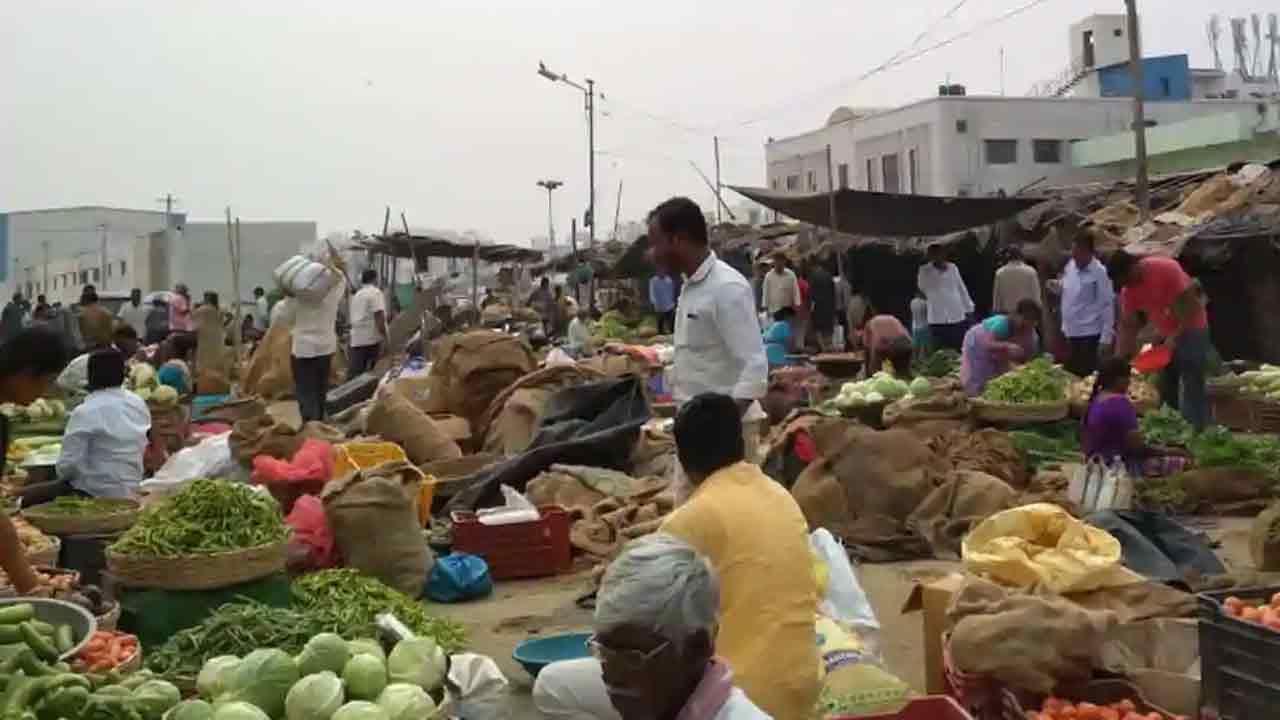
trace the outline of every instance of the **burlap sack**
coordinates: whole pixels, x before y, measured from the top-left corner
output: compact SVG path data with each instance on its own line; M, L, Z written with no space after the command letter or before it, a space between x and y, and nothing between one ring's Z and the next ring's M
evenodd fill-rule
M1007 433L989 428L976 431L958 431L934 437L928 444L931 449L958 470L969 470L997 477L1019 491L1027 487L1029 479L1026 463Z
M1253 522L1250 537L1250 551L1255 569L1262 571L1275 571L1280 570L1280 503L1272 505L1258 515Z
M168 452L173 453L185 447L186 441L189 434L188 408L182 405L161 406L151 403L147 403L151 416L151 432L153 439L160 443Z
M949 640L950 657L957 670L964 673L988 676L1015 688L1044 693L1051 692L1058 683L1089 679L1099 659L1104 642L1117 621L1112 614L1088 611L1061 597L1036 596L1011 593L996 584L973 578L955 598L947 618L953 625Z
M450 335L436 341L432 347L433 363L429 377L429 389L423 409L429 413L450 413L467 418L477 436L485 432L484 416L492 401L504 389L532 370L536 364L532 351L525 341L516 336L485 330L478 330L466 333Z
M408 463L398 462L358 471L329 483L321 494L326 516L345 565L372 576L412 597L422 596L433 562L416 515L416 500L422 474Z
M604 377L599 371L573 365L548 367L523 376L496 395L481 421L485 429L483 452L515 456L527 449L532 441L548 400L558 390L586 383Z
M966 422L970 415L970 406L967 396L957 383L940 383L928 397L908 400L901 400L890 404L884 409L883 420L886 427L908 428L923 423L937 421L949 421Z
M958 469L919 505L907 520L908 527L927 542L935 557L941 559L959 559L962 540L969 530L990 515L1017 505L1019 493L1000 479L985 473Z
M279 319L271 325L267 333L256 349L244 374L242 385L243 392L248 395L257 395L268 400L277 400L290 396L294 390L291 368L292 330L292 318L287 316Z
M440 430L432 419L401 394L385 388L375 399L366 420L366 432L382 437L386 441L401 445L409 459L415 466L436 461L461 458L462 454L457 444Z
M227 351L225 329L222 323L221 312L217 307L203 305L192 312L192 318L196 328L197 344L195 356L196 378L196 394L227 394L230 390L230 365L233 358Z
M232 456L245 468L251 467L253 458L259 455L265 455L279 459L291 459L303 442L296 428L263 414L259 416L248 417L238 421L234 424L229 440Z

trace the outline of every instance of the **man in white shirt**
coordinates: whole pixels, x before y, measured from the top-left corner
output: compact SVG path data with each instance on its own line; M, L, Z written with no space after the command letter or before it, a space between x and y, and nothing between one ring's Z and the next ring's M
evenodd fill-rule
M732 396L743 411L767 391L768 364L755 313L752 286L738 271L716 257L709 247L705 217L698 205L688 198L676 197L661 204L649 214L649 235L656 265L687 276L678 300L674 336L673 398L678 405L708 391Z
M1040 283L1038 274L1035 268L1025 262L1020 248L1013 246L1007 249L1009 261L996 271L993 286L993 298L992 309L994 313L1007 314L1014 313L1022 300L1032 300L1038 304L1042 303Z
M1061 292L1062 329L1070 348L1067 370L1078 376L1086 377L1096 371L1100 357L1109 354L1115 338L1115 291L1106 269L1096 257L1093 238L1086 233L1078 236L1073 244L1072 255L1058 284Z
M381 352L381 346L386 338L386 313L383 292L376 286L377 272L368 268L362 275L362 287L351 299L349 310L351 352L349 374L349 379L354 379L365 372L372 370Z
M148 310L142 303L142 294L140 289L135 288L131 292L129 301L124 304L118 313L118 319L134 329L139 339L144 339L147 335L146 321Z
M969 321L976 308L956 265L947 260L945 248L939 244L932 244L927 249L927 263L918 270L918 288L924 295L928 305L928 320L934 348L947 348L960 352Z
M345 288L342 278L335 273L335 284L321 302L305 302L296 298L290 303L294 319L292 334L291 367L295 385L295 393L303 422L324 420L332 357L338 348L336 319Z
M782 308L789 307L798 310L801 304L801 296L797 276L788 266L788 259L781 253L776 253L772 259L772 269L764 275L762 291L762 299L770 319Z
M268 330L270 322L270 304L264 288L260 286L254 289L254 293L255 303L253 313L253 319L255 327L261 332L264 333Z
M69 416L57 465L57 476L75 490L94 497L124 498L136 495L144 474L143 456L151 426L151 417L147 404L137 395L122 387L125 379L125 357L115 349L91 353L88 362L88 396Z

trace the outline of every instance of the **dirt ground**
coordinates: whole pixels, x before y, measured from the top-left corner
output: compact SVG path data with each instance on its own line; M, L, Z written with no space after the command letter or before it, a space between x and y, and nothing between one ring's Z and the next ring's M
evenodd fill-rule
M472 651L494 658L512 684L512 720L532 720L539 717L530 700L532 678L510 657L516 645L524 639L557 632L590 630L591 612L576 607L573 601L589 587L589 571L540 580L498 583L494 595L483 601L455 606L437 606L442 613L467 623ZM860 565L858 575L882 625L881 644L887 668L922 692L924 684L921 620L919 614L902 614L901 606L916 583L929 581L959 568L959 563L934 561ZM1230 570L1250 567L1248 547L1249 519L1197 518L1187 522L1221 544L1218 551Z

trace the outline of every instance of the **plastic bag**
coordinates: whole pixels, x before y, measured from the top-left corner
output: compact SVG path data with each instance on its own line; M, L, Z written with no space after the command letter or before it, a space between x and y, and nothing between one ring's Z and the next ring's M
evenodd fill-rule
M483 559L478 556L460 553L455 553L438 559L431 572L427 583L426 596L433 601L444 603L454 603L488 596L492 591L493 585L488 566Z
M267 455L260 455L253 458L253 481L264 485L287 484L314 482L324 483L332 479L334 464L333 448L329 443L314 439L306 439L290 460L280 460Z
M575 366L576 362L566 351L556 346L549 352L544 362L544 367Z
M507 485L503 484L500 489L504 497L504 505L496 508L486 508L477 511L477 520L480 524L492 526L532 522L537 522L541 516L537 509L524 495Z
M175 492L191 480L210 477L227 477L236 473L237 464L231 453L229 442L230 432L206 438L197 445L183 449L169 458L153 477L142 481L141 485L142 489L155 493Z
M1108 464L1100 456L1095 456L1082 466L1079 466L1069 482L1068 498L1080 508L1084 514L1108 510L1131 510L1134 494L1134 482L1123 462L1117 459Z
M811 549L820 568L819 575L826 577L825 588L819 603L819 613L840 622L866 630L879 631L880 625L865 593L862 589L844 548L829 531L820 528L811 534L809 540Z
M511 716L509 693L509 682L492 658L472 653L459 653L449 657L449 669L446 681L446 699L443 704L443 717L456 717L471 720L503 720Z
M318 570L338 566L338 556L335 539L329 526L323 505L320 499L312 495L304 495L297 499L285 520L293 531L289 542L291 558L299 558L290 565L307 570Z

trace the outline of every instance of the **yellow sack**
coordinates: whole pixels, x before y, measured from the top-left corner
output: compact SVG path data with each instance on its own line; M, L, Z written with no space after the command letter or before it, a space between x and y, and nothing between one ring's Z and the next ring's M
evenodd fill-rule
M1024 589L1039 585L1059 594L1082 592L1142 582L1142 578L1121 565L1121 547L1119 541L1107 532L1084 523L1054 504L1037 503L1007 510L989 517L972 530L962 543L962 559L967 571L987 576L1004 584Z

